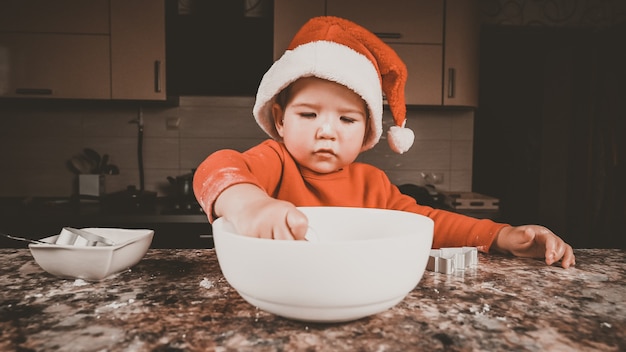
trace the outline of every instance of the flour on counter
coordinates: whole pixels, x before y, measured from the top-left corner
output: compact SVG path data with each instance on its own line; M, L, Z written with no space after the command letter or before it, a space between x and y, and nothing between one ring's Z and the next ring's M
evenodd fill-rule
M470 307L469 310L471 312L475 314L476 315L481 314L485 314L485 313L490 311L490 306L487 304L483 304L482 309L482 310L474 306Z
M89 283L82 279L76 279L73 284L73 286L84 286L89 284Z
M515 297L518 294L510 292L506 292L495 287L495 284L492 282L484 282L486 283L482 283L480 287L482 289L486 289L502 294Z
M104 306L103 308L108 308L115 309L133 304L135 301L135 299L133 298L129 298L128 300L124 301L117 302L117 301L112 302ZM100 312L100 309L96 309L96 312Z
M113 302L109 304L104 307L116 309L125 306L129 304L125 302L117 303L119 302Z
M37 294L27 295L23 298L27 299L32 297L36 298L40 298L44 296L42 295L44 294L38 293Z
M199 284L201 288L209 289L213 287L213 283L212 281L207 279L208 278L203 278L203 280L201 280Z

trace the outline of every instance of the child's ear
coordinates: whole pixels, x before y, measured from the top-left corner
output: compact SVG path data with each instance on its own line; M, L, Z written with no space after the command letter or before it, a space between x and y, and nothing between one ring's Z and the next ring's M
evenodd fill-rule
M274 119L274 123L276 130L278 133L280 137L285 137L283 136L284 118L284 111L279 104L275 103L272 106L272 115Z

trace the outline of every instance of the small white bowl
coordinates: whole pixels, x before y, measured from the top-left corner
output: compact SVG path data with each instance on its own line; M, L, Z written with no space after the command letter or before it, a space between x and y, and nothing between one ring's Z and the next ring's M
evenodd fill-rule
M212 225L216 252L222 272L229 283L247 302L265 311L291 319L313 322L340 322L354 320L384 311L396 305L419 283L426 267L432 244L434 223L430 218L412 213L392 210L338 207L299 207L307 215L310 227L314 229L317 239L311 242L262 239L244 236L236 233L230 223L219 217Z
M40 240L51 244L29 244L30 251L38 265L47 272L53 275L65 278L76 278L91 281L98 281L135 265L143 258L150 246L155 231L146 229L91 228L85 228L85 230L111 240L116 244L109 246L86 246L67 244L55 244L59 235L51 236Z

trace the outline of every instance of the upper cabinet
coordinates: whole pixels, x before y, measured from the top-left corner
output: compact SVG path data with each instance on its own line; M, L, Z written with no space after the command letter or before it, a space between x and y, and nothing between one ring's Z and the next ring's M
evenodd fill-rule
M274 60L278 59L284 52L288 46L291 40L301 26L310 18L325 15L325 0L274 0L274 44L273 46Z
M165 48L165 5L163 1L147 0L110 0L111 12L111 80L112 88L111 99L166 100Z
M444 81L443 103L444 105L477 107L479 98L479 50L480 24L479 9L475 0L455 0L446 2L446 11L443 73Z
M439 1L417 0L366 1L358 0L275 0L274 15L275 28L274 55L275 60L284 52L294 34L309 18L324 15L337 16L351 20L370 30L391 46L405 62L408 70L408 79L405 90L406 103L410 105L449 106L461 106L476 107L478 103L478 45L479 31L478 12L474 1L470 0Z
M45 33L88 34L109 34L109 0L92 0L88 1L80 0L1 0L0 5L0 32Z
M93 99L165 100L165 32L164 5L163 1L139 0L91 0L87 2L80 0L3 0L0 4L0 98L34 98Z

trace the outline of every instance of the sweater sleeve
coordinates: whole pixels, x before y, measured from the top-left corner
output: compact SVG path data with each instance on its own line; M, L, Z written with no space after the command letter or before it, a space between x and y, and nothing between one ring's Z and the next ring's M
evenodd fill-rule
M500 224L488 219L479 219L456 213L437 209L433 209L428 211L430 217L434 220L435 224L433 248L469 246L476 247L483 252L488 252L499 231L504 227L509 226L506 224Z
M195 196L211 223L215 220L216 216L213 210L214 204L219 195L227 188L236 184L247 183L256 185L271 194L272 190L268 189L268 185L277 185L280 181L282 166L280 148L273 148L271 143L264 142L243 153L234 150L226 149L217 151L208 156L199 166L194 174L193 187Z
M497 223L488 219L479 219L457 213L421 205L417 204L414 198L401 193L395 185L389 183L390 204L390 208L412 212L429 217L434 221L434 232L432 248L453 247L469 246L474 247L483 252L488 252L499 231L504 227L509 226L508 224Z

